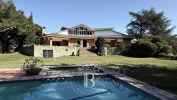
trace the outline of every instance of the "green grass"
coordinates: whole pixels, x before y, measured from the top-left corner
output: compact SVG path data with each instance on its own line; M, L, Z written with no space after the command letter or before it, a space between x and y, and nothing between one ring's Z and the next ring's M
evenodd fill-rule
M51 58L47 59L43 58L39 58L43 61L40 62L40 64L106 64L120 64L137 65L155 65L159 67L167 67L171 69L175 68L176 70L177 66L177 61L175 60L167 60L155 58L134 58L122 56L114 55L116 56L78 56L68 56L56 58ZM17 68L22 67L23 63L25 59L25 58L29 58L29 56L25 56L19 53L15 53L11 54L0 54L0 68Z
M43 60L43 64L129 64L138 65L142 64L155 65L161 67L161 66L165 67L163 66L170 68L177 68L177 61L173 60L165 60L153 58L133 58L121 56L100 56L92 57L86 56L76 57L72 57L68 56L70 57L64 57L53 59L41 59Z
M22 67L23 63L24 63L24 59L29 57L27 56L25 56L19 53L13 53L11 54L0 54L0 68L18 68Z
M127 75L148 83L154 86L170 91L177 94L177 83L176 79L177 73L177 61L175 60L167 60L155 58L136 58L121 56L90 56L87 55L83 56L69 56L57 58L52 58L48 59L40 58L41 60L40 64L52 64L50 65L57 64L98 64L111 65L122 64L125 69L127 65L131 65L128 67L130 75ZM25 56L19 53L15 53L11 54L0 54L0 68L21 68L24 62L25 58L30 58L29 56ZM115 66L107 66L105 67L112 68L118 68ZM166 69L163 68L166 67Z

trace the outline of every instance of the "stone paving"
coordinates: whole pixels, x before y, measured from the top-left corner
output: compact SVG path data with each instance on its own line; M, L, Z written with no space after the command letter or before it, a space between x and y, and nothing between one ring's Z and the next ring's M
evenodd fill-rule
M24 75L23 71L19 68L10 68L12 69L8 68L2 68L4 69L0 69L0 80L10 80L15 78L15 79Z

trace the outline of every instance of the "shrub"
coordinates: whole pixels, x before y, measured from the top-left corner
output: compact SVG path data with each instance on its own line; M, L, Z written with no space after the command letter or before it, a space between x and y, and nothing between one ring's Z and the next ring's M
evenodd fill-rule
M0 53L4 52L3 51L3 46L1 40L0 41Z
M141 41L136 42L138 43L132 44L128 47L128 50L123 53L127 55L129 56L140 57L149 57L153 56L156 52L157 50L157 46L154 44L148 41L140 40Z
M108 52L107 50L108 55L117 55L121 53L125 48L125 44L124 43L120 43L119 46L115 47L111 47L110 44L104 44L104 47L108 47L107 48Z
M111 48L110 44L106 43L105 42L104 47Z
M169 39L168 40L169 44L171 47L172 53L176 55L177 55L177 39L173 37Z
M104 47L106 47L107 48L107 53L108 55L112 55L112 52L114 48L110 46L110 44L108 44L108 43L104 44ZM103 52L103 51L102 51ZM103 54L103 53L102 53Z
M40 73L41 69L39 65L36 64L40 61L40 60L36 58L31 58L29 59L25 59L25 62L23 66L23 71L24 71L26 75L38 75Z
M151 41L153 43L157 46L157 51L155 55L155 56L159 56L163 54L165 56L166 56L171 53L172 53L172 48L169 44L167 40L161 37L153 37ZM162 55L162 57L163 57L163 56Z
M129 56L140 57L150 57L154 56L159 57L164 57L166 58L170 56L168 55L173 55L176 50L173 48L175 47L177 48L175 45L171 45L171 44L175 44L174 41L170 43L166 38L157 36L152 36L154 37L145 37L139 40L138 41L138 42L132 44L127 48L126 48L122 54Z
M172 53L171 46L167 45L165 45L160 49L160 53L164 53L167 54Z
M119 54L124 50L120 47L110 47L112 48L108 48L108 54L111 55L118 55Z
M80 48L77 52L76 56L80 56Z
M99 37L96 42L95 44L97 48L97 53L99 56L103 56L104 52L104 38L100 37Z

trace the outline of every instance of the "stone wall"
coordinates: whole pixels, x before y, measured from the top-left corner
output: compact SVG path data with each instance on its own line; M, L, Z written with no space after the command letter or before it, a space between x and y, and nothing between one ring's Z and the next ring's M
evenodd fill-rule
M53 57L59 57L64 56L77 55L77 53L79 49L78 47L74 47L62 46L56 46L42 45L34 45L34 57L43 57L43 50L53 50Z

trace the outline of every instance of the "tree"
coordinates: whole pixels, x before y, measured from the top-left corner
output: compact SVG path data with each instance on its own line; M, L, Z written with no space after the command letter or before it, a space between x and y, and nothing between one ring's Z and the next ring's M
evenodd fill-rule
M98 38L97 39L97 40L95 44L97 48L97 54L101 56L103 55L104 43L104 38L100 37Z
M136 38L140 38L144 36L145 35L152 35L157 36L155 35L167 36L171 33L174 28L175 27L171 27L170 21L166 16L165 17L163 12L158 12L160 13L156 12L153 8L149 10L143 10L139 12L131 12L129 13L132 18L131 22L127 25L127 32L128 34L136 37Z
M9 52L14 51L13 49L17 47L19 48L26 44L31 44L40 43L40 39L42 36L42 28L38 25L33 22L33 16L31 12L31 15L29 17L25 16L23 11L17 11L15 6L12 1L13 0L0 0L0 27L0 31L4 29L3 28L6 28L14 27L18 30L16 31L12 31L14 30L0 32L0 36L1 40L0 48L2 48L4 52L5 51Z
M19 43L17 33L17 29L14 27L9 27L7 28L8 27L2 28L1 29L0 33L1 47L0 46L1 50L0 51L3 52L13 52L19 47Z
M28 19L32 24L33 22L33 14L31 13Z
M0 53L4 52L3 51L2 41L0 39Z

